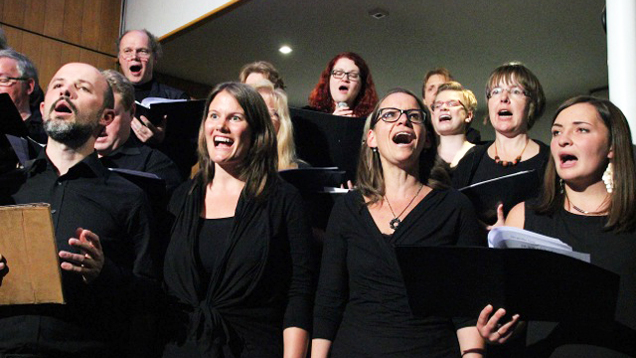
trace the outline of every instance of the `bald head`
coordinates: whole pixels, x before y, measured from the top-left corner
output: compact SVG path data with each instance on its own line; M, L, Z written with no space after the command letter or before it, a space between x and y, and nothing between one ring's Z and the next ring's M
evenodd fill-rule
M70 63L61 67L53 77L47 88L44 101L40 107L43 117L45 129L51 138L69 145L82 145L90 136L97 137L102 127L106 125L112 120L114 101L113 93L105 77L93 66L82 63Z

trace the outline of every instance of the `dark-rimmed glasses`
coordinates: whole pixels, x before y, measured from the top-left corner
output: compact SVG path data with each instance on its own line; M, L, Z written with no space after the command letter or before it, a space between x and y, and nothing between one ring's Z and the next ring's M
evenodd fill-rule
M346 75L349 80L352 81L356 81L360 79L360 74L359 72L349 71L351 72L346 72L342 70L332 70L331 73L332 76L337 79L343 79L345 75Z
M379 109L378 114L378 119L381 119L382 121L390 123L395 122L399 119L402 114L405 114L408 120L413 123L423 123L426 117L425 111L418 109L412 109L404 110L396 108L388 107Z

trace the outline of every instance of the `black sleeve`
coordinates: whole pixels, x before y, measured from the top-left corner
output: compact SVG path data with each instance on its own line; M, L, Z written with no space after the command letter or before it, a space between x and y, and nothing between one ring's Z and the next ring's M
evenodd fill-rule
M134 253L132 269L120 266L106 256L103 268L98 278L91 283L92 286L116 300L136 309L152 310L161 291L158 279L160 258L156 256L158 251L154 246L157 242L154 238L154 234L151 227L152 217L150 206L144 194L136 201L137 205L130 209L127 222L125 224L126 234L131 242Z
M337 202L332 211L327 228L326 236L323 248L322 261L314 311L314 321L313 338L321 338L333 341L337 333L348 298L348 271L346 263L347 253L346 241L341 233L342 226L342 219L347 217L343 198Z
M153 150L147 162L146 171L155 174L166 181L166 188L169 195L183 182L179 169L175 163L171 159L161 152L157 150Z
M487 244L486 236L483 234L484 230L478 222L477 216L471 203L463 194L457 192L457 198L453 201L457 203L459 212L458 233L457 246L486 246ZM457 317L452 319L456 330L466 327L475 326L477 321L477 317Z
M312 264L311 241L311 231L300 194L298 192L294 192L285 208L285 213L292 266L292 273L291 282L288 294L288 303L285 311L284 320L284 328L291 327L298 327L311 332L312 312L314 296L313 287L313 278L314 274Z

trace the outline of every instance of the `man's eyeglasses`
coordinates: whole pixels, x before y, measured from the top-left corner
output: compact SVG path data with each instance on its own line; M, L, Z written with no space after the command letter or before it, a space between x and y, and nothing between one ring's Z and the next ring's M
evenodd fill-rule
M144 48L137 49L137 50L129 48L126 48L121 51L122 55L125 59L132 59L136 57L140 58L141 59L147 59L150 57L152 53L150 49Z
M14 77L4 76L0 76L0 86L4 87L8 87L13 85L14 84L18 81L25 81L29 79L25 77Z
M435 111L440 110L445 104L447 108L459 107L460 106L466 109L466 108L461 101L457 100L450 100L445 102L439 101L435 101L432 106L432 110Z
M343 79L345 75L346 75L348 79L352 81L356 81L360 79L360 73L351 71L352 72L346 72L342 70L332 70L331 73L332 76L337 79Z
M492 89L491 89L487 96L488 100L489 99L494 97L497 98L503 95L504 92L507 92L511 97L515 98L520 99L524 97L529 96L529 93L520 87L502 88L504 87L496 87Z
M378 113L378 118L385 122L391 123L398 120L402 114L405 114L407 119L413 123L421 123L425 121L426 115L424 111L419 109L413 109L403 110L389 107L380 109Z

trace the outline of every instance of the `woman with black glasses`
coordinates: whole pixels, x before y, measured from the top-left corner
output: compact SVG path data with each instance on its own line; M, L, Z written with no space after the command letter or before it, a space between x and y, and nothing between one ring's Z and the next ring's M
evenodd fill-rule
M333 58L322 72L318 83L311 93L309 99L309 107L318 111L332 113L339 116L360 117L366 117L376 104L378 99L372 77L369 68L364 60L357 54L350 52L343 52Z
M472 234L478 226L474 211L467 199L449 187L448 173L436 161L436 143L428 111L419 98L404 89L396 89L389 92L366 120L357 175L357 187L340 200L333 209L328 227L324 246L321 271L314 312L314 337L312 345L312 357L381 357L459 357L461 352L465 358L482 357L484 344L474 325L476 321L429 316L415 318L409 306L404 283L393 247L407 245L430 246L453 245L481 245Z

